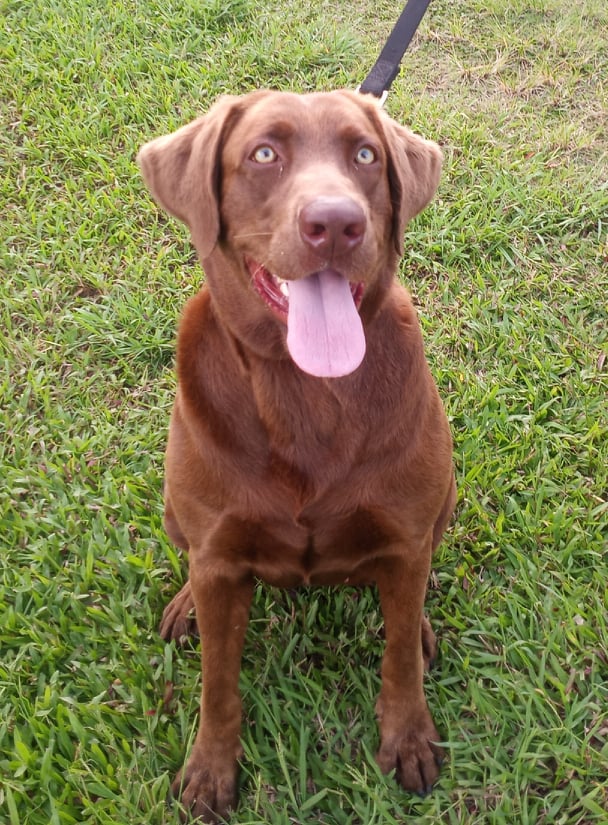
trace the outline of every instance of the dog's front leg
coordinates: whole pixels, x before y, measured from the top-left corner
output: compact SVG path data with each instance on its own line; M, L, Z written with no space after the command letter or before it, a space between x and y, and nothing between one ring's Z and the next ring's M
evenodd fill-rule
M438 775L442 750L435 744L439 738L428 708L423 690L424 660L422 642L423 607L430 565L431 548L429 539L428 546L402 555L390 557L379 563L376 576L385 626L386 647L382 664L382 685L377 707L380 728L381 742L377 758L381 769L387 773L395 768L397 780L407 789L423 794L429 792Z
M190 551L190 579L200 637L203 678L200 725L190 757L173 784L172 790L175 796L181 796L182 805L193 816L204 822L214 823L235 807L237 797L238 759L241 754L240 734L241 712L241 700L238 685L242 651L253 591L253 579L249 576L237 580L214 571L212 566L198 559L196 551Z

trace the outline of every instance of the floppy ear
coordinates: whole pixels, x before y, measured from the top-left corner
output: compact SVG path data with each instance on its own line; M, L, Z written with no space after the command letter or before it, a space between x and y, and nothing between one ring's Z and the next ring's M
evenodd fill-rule
M403 237L406 224L430 202L438 186L442 162L442 154L438 144L420 137L391 119L385 116L383 122L388 149L388 172L393 210L393 231L395 247L401 256L403 249Z
M236 111L239 98L223 97L212 107L207 115L199 118L169 135L157 138L145 144L141 149L137 157L144 179L154 198L166 211L186 223L189 227L193 241L203 259L210 255L219 237L220 229L219 197L221 174L221 150L222 142L231 114Z

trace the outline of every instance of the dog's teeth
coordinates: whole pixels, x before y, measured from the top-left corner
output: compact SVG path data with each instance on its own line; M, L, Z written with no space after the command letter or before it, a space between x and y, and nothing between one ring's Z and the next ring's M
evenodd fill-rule
M284 297L288 298L289 294L289 282L279 276L273 275L273 277L279 290Z

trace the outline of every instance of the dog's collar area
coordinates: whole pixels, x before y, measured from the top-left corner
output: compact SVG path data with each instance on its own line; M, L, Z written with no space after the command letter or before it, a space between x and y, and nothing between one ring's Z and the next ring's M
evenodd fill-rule
M381 51L377 61L361 84L357 91L366 94L371 94L380 101L380 105L384 104L388 91L399 72L401 61L430 3L430 0L408 0L408 1Z
M379 95L377 95L373 92L361 91L361 83L355 89L355 93L371 95L373 97L374 97L379 107L383 107L388 97L389 91L390 90L386 89Z

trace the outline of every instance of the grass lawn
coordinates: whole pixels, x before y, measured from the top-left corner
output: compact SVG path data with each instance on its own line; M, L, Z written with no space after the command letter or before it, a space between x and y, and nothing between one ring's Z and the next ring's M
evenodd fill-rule
M445 169L438 197L410 227L401 274L419 306L429 359L452 421L460 499L455 523L435 560L427 608L440 640L440 657L425 690L449 755L434 793L423 799L406 794L375 768L375 712L383 624L373 591L284 591L258 587L241 675L246 713L241 805L232 821L241 825L389 825L402 822L585 825L608 822L608 410L608 39L606 0L434 0L387 103L391 114L444 147ZM166 794L195 733L200 677L197 645L178 651L156 634L163 607L184 581L183 561L162 533L162 452L174 390L173 355L178 312L203 279L183 226L165 219L147 195L133 159L139 145L205 111L218 94L262 87L302 90L353 87L362 80L400 8L400 2L319 3L270 0L3 0L0 34L0 232L1 480L0 501L0 821L12 825L170 825L179 819Z

